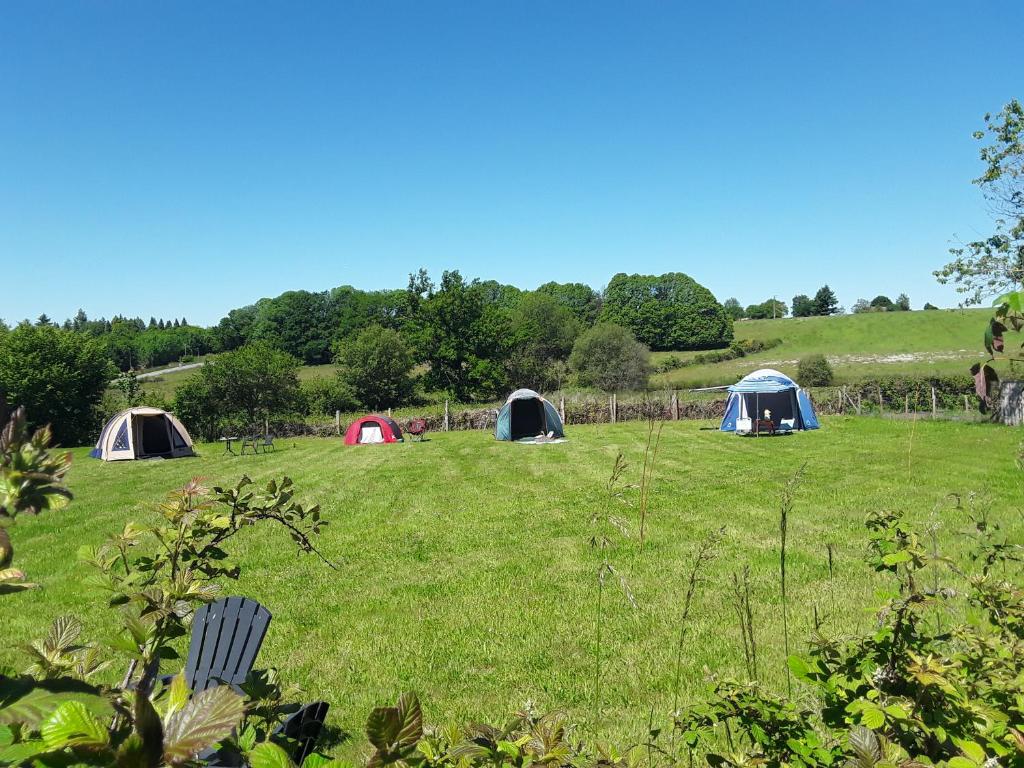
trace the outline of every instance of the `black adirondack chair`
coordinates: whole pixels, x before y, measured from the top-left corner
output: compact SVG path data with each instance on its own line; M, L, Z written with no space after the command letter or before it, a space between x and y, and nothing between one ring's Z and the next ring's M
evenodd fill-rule
M190 645L185 668L186 681L194 693L222 684L230 685L236 692L241 693L240 686L252 669L272 618L270 612L256 601L241 597L227 597L205 605L196 611L193 621Z
M296 744L291 754L293 761L300 766L309 754L313 752L317 740L323 728L329 707L328 703L321 701L306 704L282 723L277 733L295 741Z

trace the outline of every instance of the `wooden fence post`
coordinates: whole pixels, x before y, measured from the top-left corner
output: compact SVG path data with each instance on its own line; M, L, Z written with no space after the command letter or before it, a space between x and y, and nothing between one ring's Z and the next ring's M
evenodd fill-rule
M934 386L932 386L931 389L932 411L933 419L937 417L937 402L936 391Z
M969 396L966 394L963 395L964 401L964 408L965 412L969 412Z
M390 419L392 416L392 408L389 407L387 410L387 414Z
M565 407L565 403L564 394L560 395L559 413L561 420L564 426L566 424Z
M336 432L339 437L341 434L341 427L340 410L336 410L335 419Z
M614 424L616 421L616 396L613 392L609 399L609 405L610 423Z
M450 422L449 415L449 402L446 398L443 420L443 431L449 431Z
M905 414L909 414L909 393L905 393Z
M269 421L267 417L265 417L264 422L264 439L267 439L269 436Z
M679 408L678 395L677 391L673 390L671 400L671 417L673 421L679 421Z

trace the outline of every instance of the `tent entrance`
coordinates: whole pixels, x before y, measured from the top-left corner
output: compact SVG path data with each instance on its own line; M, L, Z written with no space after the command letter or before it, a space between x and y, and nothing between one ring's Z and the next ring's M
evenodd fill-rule
M374 444L384 442L384 437L380 426L375 423L368 422L361 425L359 435L358 442Z
M802 428L802 423L795 395L795 390L787 390L782 392L764 393L746 393L742 394L744 409L748 418L760 419L764 417L765 410L771 411L771 420L777 424L782 420L793 420L795 428Z
M511 439L516 440L526 437L534 437L545 432L545 423L542 402L538 399L514 400L510 406L510 421Z
M141 422L139 429L141 440L138 445L137 456L148 456L169 455L172 451L169 432L165 417L161 415L156 416L136 416Z

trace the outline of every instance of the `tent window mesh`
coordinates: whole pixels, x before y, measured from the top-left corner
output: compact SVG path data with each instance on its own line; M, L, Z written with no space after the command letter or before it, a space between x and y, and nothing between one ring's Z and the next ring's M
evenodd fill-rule
M128 422L126 419L121 425L114 442L112 449L114 451L123 451L129 449Z

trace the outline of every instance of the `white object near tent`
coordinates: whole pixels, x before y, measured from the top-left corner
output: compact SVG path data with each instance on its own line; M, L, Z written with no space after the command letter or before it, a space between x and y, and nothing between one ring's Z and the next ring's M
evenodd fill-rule
M176 458L194 455L192 440L182 423L170 413L153 407L136 407L118 413L107 422L90 456L107 461L127 460L151 458Z

